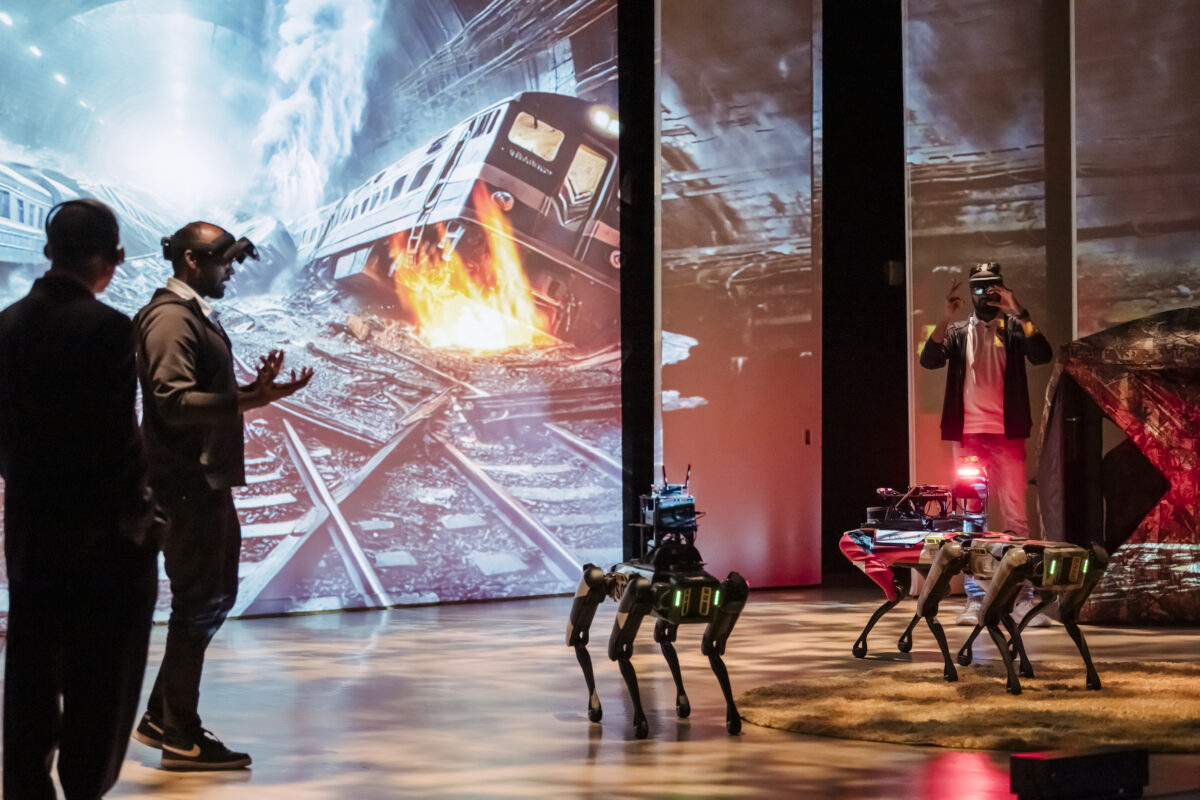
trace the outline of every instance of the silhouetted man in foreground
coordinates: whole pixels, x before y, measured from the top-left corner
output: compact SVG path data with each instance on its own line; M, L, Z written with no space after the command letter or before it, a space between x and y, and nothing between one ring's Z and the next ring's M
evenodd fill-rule
M173 262L174 275L135 316L139 344L138 367L143 396L143 425L150 462L150 482L170 522L162 549L173 598L164 657L145 712L134 735L139 742L162 749L161 766L166 769L212 770L245 768L252 761L247 753L231 751L203 726L197 710L205 650L236 601L241 532L230 489L244 484L243 412L288 396L306 385L313 372L307 368L286 383L275 383L284 358L278 350L261 358L255 382L241 388L236 383L231 343L206 299L224 297L226 282L234 275L233 262L257 255L251 243L207 222L192 222L164 240L164 256Z
M49 767L58 748L58 775L67 799L101 797L117 780L136 712L144 671L157 582L153 504L146 489L146 461L134 411L136 379L134 329L128 317L97 300L124 259L116 216L96 200L71 200L57 206L47 215L45 252L52 266L25 297L0 313L0 471L5 481L5 543L9 588L4 707L3 788L7 800L55 798Z

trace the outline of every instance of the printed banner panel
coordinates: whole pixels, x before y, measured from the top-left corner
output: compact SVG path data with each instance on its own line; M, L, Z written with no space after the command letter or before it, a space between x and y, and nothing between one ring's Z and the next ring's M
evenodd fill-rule
M234 491L244 538L236 616L538 595L574 590L582 562L613 563L621 557L621 464L616 0L481 0L309 3L253 0L246 2L7 4L0 23L0 304L21 298L42 270L45 213L63 198L95 196L117 210L128 259L102 299L132 315L170 275L158 241L192 219L207 219L254 240L263 258L239 265L226 298L214 303L247 383L260 354L282 348L286 369L312 366L317 375L303 392L245 419L248 485ZM164 616L170 598L164 573L158 615Z

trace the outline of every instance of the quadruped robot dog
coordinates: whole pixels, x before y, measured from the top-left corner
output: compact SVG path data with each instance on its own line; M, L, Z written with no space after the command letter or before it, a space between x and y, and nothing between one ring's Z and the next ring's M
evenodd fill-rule
M926 577L917 599L917 610L896 645L902 653L912 648L912 632L920 619L925 618L944 658L944 679L955 682L957 674L944 631L937 617L940 601L949 593L951 577L962 572L991 582L982 603L981 619L957 654L958 665L967 666L973 662L972 645L985 627L998 649L1007 673L1006 692L1021 694L1020 677L1031 678L1035 675L1020 636L1029 620L1042 611L1060 620L1076 645L1085 664L1087 689L1102 688L1078 622L1080 610L1102 577L1108 563L1108 554L1095 542L1086 547L1067 543L1030 540L1007 533L986 531L985 516L988 483L984 469L979 463L964 463L953 486L911 486L904 494L888 489L878 490L886 505L867 509L868 520L858 529L846 532L839 543L843 553L884 591L886 600L874 613L853 646L854 657L863 658L867 653L867 636L876 623L909 593L911 568ZM1022 584L1028 580L1039 594L1039 602L1017 625L1010 614Z
M574 648L588 687L588 718L593 722L601 722L602 708L596 689L591 659L587 649L589 630L597 608L607 595L620 604L609 640L608 656L619 665L634 708L633 726L637 739L647 738L650 729L640 699L636 675L631 662L634 640L643 618L648 614L656 618L654 634L672 674L676 689L676 714L686 719L692 710L683 685L678 657L674 645L680 624L706 624L701 648L718 680L726 702L726 729L731 736L740 733L741 723L722 656L729 636L748 597L748 584L742 576L732 571L723 583L707 572L695 543L698 516L692 496L687 493L691 466L683 484L668 484L664 470L662 486L652 487L650 495L641 495L640 556L614 566L608 572L587 563L571 609L567 632L567 645Z

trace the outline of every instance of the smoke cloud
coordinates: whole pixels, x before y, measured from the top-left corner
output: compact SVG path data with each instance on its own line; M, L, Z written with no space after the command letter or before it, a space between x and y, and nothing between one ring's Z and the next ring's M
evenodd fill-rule
M288 221L316 209L323 201L326 184L332 168L351 153L353 138L360 124L367 97L365 87L371 59L370 37L381 12L381 0L288 0L279 13L280 46L272 66L273 86L270 105L260 120L253 144L261 153L265 171L261 185L263 210Z

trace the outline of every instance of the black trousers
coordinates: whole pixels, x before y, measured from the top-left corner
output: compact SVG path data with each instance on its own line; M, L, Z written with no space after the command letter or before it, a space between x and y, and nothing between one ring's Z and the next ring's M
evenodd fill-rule
M112 533L71 535L15 530L10 525L5 538L21 540L23 568L14 570L10 561L9 610L5 663L3 735L3 793L7 800L42 800L56 797L49 770L57 747L59 777L67 800L100 798L117 780L137 710L145 667L152 616L157 590L156 549L137 545ZM18 543L8 540L6 551Z
M172 602L164 657L148 702L147 712L162 724L166 741L187 747L194 742L202 725L198 713L199 691L205 653L208 645L234 605L238 586L238 567L241 541L240 526L229 488L214 490L204 485L187 487L154 485L154 491L170 522L162 545L172 594Z

